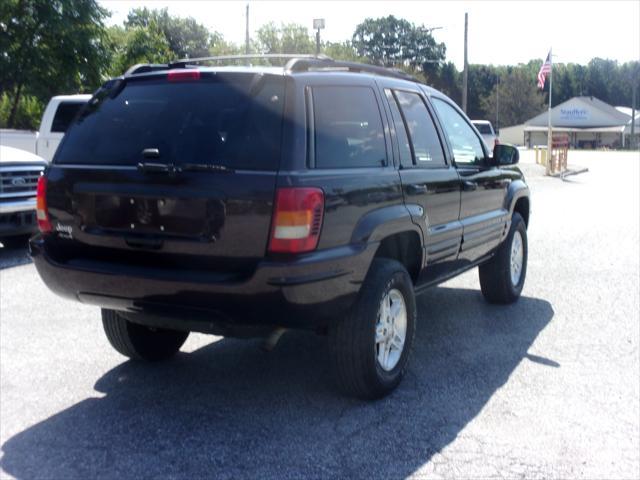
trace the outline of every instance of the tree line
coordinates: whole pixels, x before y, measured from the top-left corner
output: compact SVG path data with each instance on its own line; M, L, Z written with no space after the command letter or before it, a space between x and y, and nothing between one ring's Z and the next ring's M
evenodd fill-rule
M195 19L171 16L166 9L133 8L122 25L106 26L109 12L94 0L3 0L0 4L0 127L36 129L47 100L53 95L92 92L108 78L120 75L135 63L164 63L178 58L243 54L246 47L226 40L220 33L210 31ZM446 46L436 41L428 28L392 16L366 20L356 27L351 39L340 42L322 42L321 52L335 59L362 62L401 69L447 94L457 103L461 103L462 73L446 57ZM543 111L548 100L548 84L542 92L536 85L536 76L543 59L534 59L525 64L509 66L469 65L467 111L470 117L489 119L499 126L519 124ZM631 106L632 84L638 84L640 62L619 63L613 60L594 58L587 65L569 64L554 64L553 99L554 106L574 96L583 95L594 96L610 104ZM315 38L307 27L297 24L278 24L271 22L259 28L248 46L251 53L316 53Z

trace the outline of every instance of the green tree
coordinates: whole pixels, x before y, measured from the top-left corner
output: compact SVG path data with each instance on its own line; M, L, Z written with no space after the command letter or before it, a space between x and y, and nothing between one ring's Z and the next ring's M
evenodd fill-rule
M192 18L183 18L171 16L166 8L161 10L152 10L144 8L130 10L127 18L122 27L118 26L110 28L110 37L114 54L111 71L112 75L119 75L136 63L165 63L175 59L187 57L191 58L207 56L214 54L224 54L237 53L237 48L233 45L225 42L222 36L216 32L209 32L206 27L198 23Z
M170 49L168 41L161 31L153 23L145 27L139 26L124 28L117 26L109 28L109 33L113 54L113 60L110 70L111 76L118 76L123 74L127 69L136 64L141 63L165 63L173 59L175 55Z
M207 56L213 39L212 35L204 25L200 24L192 17L184 18L169 15L167 8L159 10L150 10L146 8L131 9L124 24L126 29L139 28L158 30L165 37L170 51L178 58L191 58Z
M240 46L232 42L226 41L222 35L218 33L213 33L211 40L211 44L209 48L209 54L212 56L233 55L237 55L244 54L245 50L244 46Z
M610 87L615 79L615 72L617 65L615 61L598 58L593 58L587 66L585 86L585 94L594 96L606 102L612 101Z
M493 109L487 110L482 103L482 99L494 89L497 83L500 70L496 67L492 65L470 65L469 68L468 82L467 113L472 119L492 118Z
M399 19L393 16L387 17L374 19L368 18L356 27L352 40L353 46L359 56L369 58L372 63L387 67L410 67L414 69L424 69L425 64L444 61L446 49L444 43L437 43L429 31L423 26L416 26L405 19Z
M107 35L104 23L107 13L95 0L3 0L0 4L0 94L6 93L9 98L10 106L6 122L7 126L14 128L21 98L25 95L35 96L41 101L46 101L51 95L66 92L92 91L100 84L111 60Z
M44 108L44 103L32 95L28 95L22 94L11 127L12 128L32 130L36 128L41 118ZM0 128L5 128L9 127L8 120L13 105L12 98L5 91L0 97Z
M457 103L460 104L461 100L462 85L461 74L452 62L447 62L442 64L426 64L424 72L425 80L427 84L439 90L448 96Z
M271 22L262 26L256 33L258 38L256 48L260 53L271 54L279 53L290 54L294 53L307 54L311 54L315 53L315 40L310 36L307 28L301 25L293 23L285 24L278 26L275 23Z
M359 62L365 62L368 60L358 55L351 41L347 41L341 42L327 42L322 44L321 53L322 53L336 60Z
M509 72L501 76L499 87L495 86L490 92L481 99L481 107L485 113L495 112L498 88L499 88L499 111L500 125L507 126L517 125L541 113L545 106L545 98L538 88L534 79L526 67L515 67Z

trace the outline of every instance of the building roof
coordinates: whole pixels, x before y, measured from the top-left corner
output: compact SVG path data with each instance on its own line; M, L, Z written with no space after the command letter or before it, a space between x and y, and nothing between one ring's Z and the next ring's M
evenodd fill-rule
M551 122L553 127L563 127L579 129L588 129L604 127L616 127L625 125L630 121L630 116L618 110L614 107L594 97L584 96L574 97L552 108L551 113ZM548 123L548 112L546 111L525 122L525 127L546 127Z

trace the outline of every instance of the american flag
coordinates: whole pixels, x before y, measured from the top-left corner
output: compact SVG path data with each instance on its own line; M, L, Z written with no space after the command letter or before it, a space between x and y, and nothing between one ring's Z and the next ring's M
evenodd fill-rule
M551 51L549 51L548 55L545 61L542 65L539 71L537 76L538 80L538 87L543 90L545 82L546 78L546 75L551 72L552 67L551 60Z

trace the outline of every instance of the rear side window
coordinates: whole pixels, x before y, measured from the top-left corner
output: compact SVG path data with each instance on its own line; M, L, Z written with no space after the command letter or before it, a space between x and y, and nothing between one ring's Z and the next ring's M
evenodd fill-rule
M441 167L445 165L444 154L435 126L423 100L418 94L410 92L396 91L394 93L402 111L405 124L412 142L413 150L415 161L415 165L419 167Z
M51 132L65 133L78 112L85 103L83 102L61 102L58 106L52 123Z
M277 170L279 163L284 95L284 81L281 77L261 76L250 74L222 74L206 77L189 82L169 82L165 79L131 81L112 99L107 91L94 98L71 127L55 157L55 163L74 164L131 165L146 161L142 151L157 148L160 157L147 161L180 164L190 163L223 165L231 168L259 170Z
M325 86L312 88L314 125L315 163L316 168L337 168L380 167L386 164L387 156L383 127L377 100L373 90L368 87Z
M389 103L395 127L395 132L398 145L400 160L400 164L404 167L414 166L413 157L410 143L404 123L404 121L396 100L391 90L385 88L385 94Z

